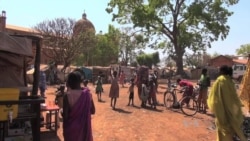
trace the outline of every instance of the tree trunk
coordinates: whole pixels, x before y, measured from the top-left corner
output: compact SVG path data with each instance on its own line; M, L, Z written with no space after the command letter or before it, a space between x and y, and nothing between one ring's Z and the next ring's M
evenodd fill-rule
M176 44L175 49L176 57L175 55L174 59L176 63L177 70L176 74L178 75L182 75L180 76L185 77L185 74L183 68L183 58L184 52L185 52L183 48L182 48L177 45Z
M179 75L183 76L184 71L183 68L183 57L182 59L183 53L179 52L176 52L176 56L177 55L175 62L176 60L177 72L175 72Z
M64 65L61 71L61 72L65 72L66 70L66 68L70 66L70 63L68 62L64 62Z

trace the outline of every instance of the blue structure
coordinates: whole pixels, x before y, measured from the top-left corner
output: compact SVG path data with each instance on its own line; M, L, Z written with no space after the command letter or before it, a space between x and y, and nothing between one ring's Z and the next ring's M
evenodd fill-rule
M73 71L77 71L81 73L83 81L85 79L87 79L91 81L93 76L93 72L91 68L83 67L79 67Z

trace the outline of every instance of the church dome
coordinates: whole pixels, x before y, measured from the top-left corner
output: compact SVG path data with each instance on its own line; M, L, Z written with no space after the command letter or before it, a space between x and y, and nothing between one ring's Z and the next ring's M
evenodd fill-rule
M83 13L82 15L82 19L78 20L74 26L73 29L73 33L74 35L78 35L80 33L88 31L92 31L91 30L95 33L95 28L91 21L88 20L87 17L86 13Z

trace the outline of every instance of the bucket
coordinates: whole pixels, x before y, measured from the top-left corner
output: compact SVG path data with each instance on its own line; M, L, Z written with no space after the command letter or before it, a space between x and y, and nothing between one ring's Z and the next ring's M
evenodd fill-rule
M8 118L9 112L12 112L12 119L16 118L18 113L18 107L17 103L16 105L7 104L9 105L0 105L0 121L5 121L10 119ZM19 100L19 93L20 93L19 89L15 88L0 88L0 101L17 100Z

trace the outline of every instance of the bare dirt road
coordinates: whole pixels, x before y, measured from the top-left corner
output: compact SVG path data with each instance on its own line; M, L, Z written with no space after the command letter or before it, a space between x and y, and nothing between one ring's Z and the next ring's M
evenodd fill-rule
M179 110L171 111L162 106L158 106L156 110L149 108L140 108L140 102L138 98L137 92L135 89L135 107L127 106L128 102L128 85L124 88L120 88L120 96L117 102L116 110L113 110L110 106L110 99L108 96L110 85L108 84L103 86L104 88L104 93L102 96L103 102L98 102L96 95L93 90L93 98L95 103L96 109L96 114L92 116L92 121L94 141L214 141L216 137L215 132L214 119L209 112L206 114L197 113L195 116L191 117L186 116ZM47 137L42 135L42 141L51 141L58 140L63 141L62 130L61 126L58 132L58 137ZM55 95L55 87L49 87L47 91L47 97L46 101L54 99ZM163 103L163 92L166 90L161 87L158 90L157 99L159 103ZM90 89L94 90L93 86L90 83Z

